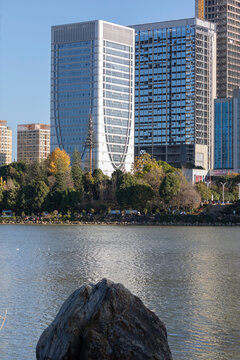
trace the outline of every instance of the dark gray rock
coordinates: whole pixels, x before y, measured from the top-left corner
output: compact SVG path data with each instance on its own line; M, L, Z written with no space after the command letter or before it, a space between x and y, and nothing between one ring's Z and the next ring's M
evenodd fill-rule
M168 345L166 328L156 315L145 307L140 299L130 293L123 285L114 283L108 280L104 279L98 283L83 286L74 292L64 303L55 319L52 323L42 334L37 345L36 353L38 360L111 360L119 359L126 360L134 359L171 360L172 356Z

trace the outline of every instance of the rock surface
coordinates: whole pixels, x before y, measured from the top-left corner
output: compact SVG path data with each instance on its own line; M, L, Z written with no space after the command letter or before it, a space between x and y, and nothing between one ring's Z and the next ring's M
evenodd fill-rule
M172 360L171 352L168 345L166 328L156 315L145 307L140 299L130 293L123 285L114 283L108 280L104 279L96 284L84 285L74 292L64 303L55 319L52 323L42 334L37 345L36 353L38 360L111 360L119 359L126 360L135 359Z

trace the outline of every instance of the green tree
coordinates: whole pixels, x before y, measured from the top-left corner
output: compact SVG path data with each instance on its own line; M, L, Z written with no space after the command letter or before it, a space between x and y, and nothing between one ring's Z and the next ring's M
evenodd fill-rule
M58 161L56 167L55 179L54 188L53 188L55 192L62 192L66 190L66 173L64 170L64 168L61 161Z
M136 183L136 184L122 188L119 190L118 195L118 201L121 206L126 206L135 208L140 210L141 209L145 207L147 202L153 198L154 194L154 192L150 185L146 184L144 184Z
M12 188L3 192L3 205L6 210L12 210L16 212L17 210L18 212L18 204L19 188L15 186L15 187Z
M165 174L171 173L175 173L176 172L176 168L175 168L166 162L165 162L161 160L160 160L157 162L158 164L163 170Z
M179 173L175 172L175 173L168 172L170 173L167 173L162 182L160 186L159 191L160 196L167 205L173 197L177 195L180 189L181 183L181 179Z
M3 192L5 191L3 189L0 185L0 210L2 206L1 207L2 203L4 196Z
M208 188L207 187L206 183L202 182L199 182L199 183L195 185L196 189L200 195L202 201L207 200L207 198L210 199L210 192Z
M129 198L131 195L131 186L133 186L137 184L137 180L134 176L129 173L124 173L126 174L123 174L118 184L117 190L116 193L116 197L119 204L123 206L124 205L129 205Z
M6 181L7 181L8 178L10 178L15 181L16 184L22 185L26 176L27 165L25 162L21 161L19 162L14 162L8 165L1 166L0 169L0 177L4 178L2 179Z
M40 180L36 180L33 184L32 201L32 207L34 211L41 212L43 209L43 205L47 196L49 192L49 187L46 185L44 181Z
M34 163L27 164L26 172L26 176L25 183L27 184L31 184L35 181L39 181L40 180L45 182L46 184L47 182L47 170L48 172L47 165L47 160L46 162L45 160L40 162L38 161L32 162Z
M140 177L144 174L157 167L158 167L158 165L157 161L153 158L152 158L150 154L146 153L144 154L139 156L135 158L133 166L133 172L136 176Z
M72 177L75 190L82 193L83 191L83 172L81 166L81 156L79 152L75 148L72 158L73 158L71 170Z
M101 169L95 169L92 174L94 182L92 189L93 193L93 198L96 200L103 200L105 192L107 188L109 179L108 176L105 175Z
M108 176L105 175L101 169L95 169L93 172L92 177L93 175L94 183L98 183L109 179Z

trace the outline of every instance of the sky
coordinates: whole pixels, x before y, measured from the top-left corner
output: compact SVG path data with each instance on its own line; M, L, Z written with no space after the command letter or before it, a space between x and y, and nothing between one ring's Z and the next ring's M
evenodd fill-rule
M55 25L100 19L122 25L129 25L194 17L195 0L185 0L181 2L177 0L50 0L0 0L0 120L6 120L13 131L13 160L16 159L17 124L36 123L50 123L50 58L51 26Z

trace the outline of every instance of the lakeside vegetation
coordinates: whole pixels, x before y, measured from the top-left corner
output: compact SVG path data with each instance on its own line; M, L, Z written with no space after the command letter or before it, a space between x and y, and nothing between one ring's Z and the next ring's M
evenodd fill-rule
M217 201L222 201L222 192L221 181L227 182L225 190L225 201L234 202L238 199L238 184L240 180L240 176L230 176L218 179L208 188L205 183L200 183L194 186L187 182L181 171L162 161L155 161L148 153L136 158L131 172L127 173L117 170L112 174L111 178L107 177L100 169L96 169L91 173L82 170L80 152L74 151L71 165L70 158L66 152L57 148L46 161L32 163L16 162L0 167L0 211L11 210L13 214L21 219L31 216L46 218L69 219L73 221L86 216L97 216L109 214L114 209L118 209L123 214L125 209L135 209L143 216L151 215L158 216L163 216L187 214L199 214L200 204L212 197Z

